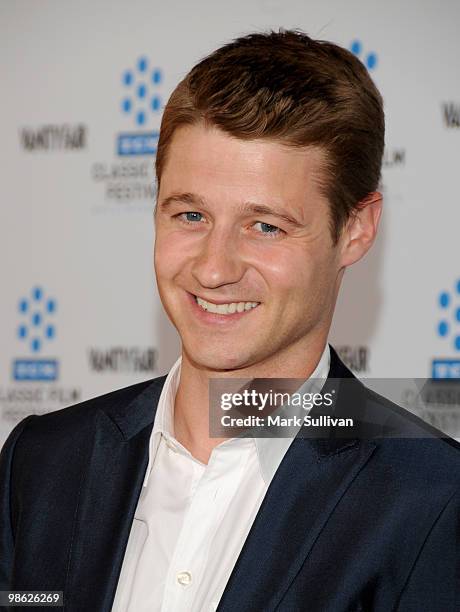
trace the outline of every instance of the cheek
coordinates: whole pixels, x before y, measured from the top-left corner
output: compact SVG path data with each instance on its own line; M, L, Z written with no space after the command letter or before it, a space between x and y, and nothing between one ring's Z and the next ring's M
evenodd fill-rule
M287 308L291 307L296 309L301 308L308 304L321 303L327 298L332 281L334 261L323 253L315 252L308 252L304 249L295 251L290 249L286 251L280 250L266 253L262 264L259 260L258 268L266 280L273 295L285 300Z
M305 252L297 252L290 250L278 249L270 251L268 249L264 254L263 258L259 260L257 266L270 285L272 291L276 293L285 292L302 292L306 286L309 286L313 279L315 268L311 259Z
M181 240L176 239L172 233L165 233L160 230L157 233L155 238L154 259L156 273L163 277L170 277L177 273L177 271L182 269L185 260L187 256L187 249L184 249Z

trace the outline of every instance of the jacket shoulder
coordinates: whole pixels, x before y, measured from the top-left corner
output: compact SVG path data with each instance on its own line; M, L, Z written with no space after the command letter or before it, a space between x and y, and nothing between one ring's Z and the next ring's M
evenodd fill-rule
M138 397L151 388L161 388L167 376L161 376L106 393L58 410L40 415L30 415L18 423L10 434L4 445L5 450L20 443L21 448L26 445L46 447L53 446L61 446L67 442L74 444L79 438L86 437L93 429L97 415L101 411L115 416L133 403Z
M340 401L338 407L340 416L353 418L355 425L353 435L375 446L376 450L372 464L390 477L412 481L414 487L423 487L435 490L445 487L450 491L458 489L460 468L460 443L418 416L370 388L366 384L366 379L358 379L342 362L331 346L331 362L330 377L340 381Z
M373 439L377 446L377 458L388 471L406 483L405 488L423 488L435 495L447 497L460 488L460 443L418 416L366 387L367 403L366 417L368 422L377 423L380 428L380 434Z

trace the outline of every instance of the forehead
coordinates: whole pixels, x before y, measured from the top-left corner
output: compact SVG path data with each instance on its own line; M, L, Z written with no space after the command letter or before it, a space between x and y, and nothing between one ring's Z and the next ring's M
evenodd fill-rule
M281 201L286 204L290 202L299 204L309 200L322 198L318 188L324 175L325 155L319 147L297 148L277 142L259 139L255 140L243 140L229 135L214 127L206 127L202 124L182 127L176 130L170 143L165 166L161 177L160 192L162 197L166 197L172 192L190 192L197 193L210 200L215 198L236 201L243 197L246 199L269 198L271 202Z

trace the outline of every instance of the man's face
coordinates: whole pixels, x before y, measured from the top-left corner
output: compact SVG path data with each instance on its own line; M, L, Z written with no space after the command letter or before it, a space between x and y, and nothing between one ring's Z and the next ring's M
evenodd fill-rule
M262 365L275 368L287 357L324 346L341 277L340 249L333 246L329 226L329 203L320 193L318 182L321 178L322 152L316 148L297 150L278 143L260 140L246 141L234 138L217 129L197 125L178 128L173 137L161 180L156 217L155 265L158 286L163 305L181 337L185 354L196 366L212 370L230 370Z

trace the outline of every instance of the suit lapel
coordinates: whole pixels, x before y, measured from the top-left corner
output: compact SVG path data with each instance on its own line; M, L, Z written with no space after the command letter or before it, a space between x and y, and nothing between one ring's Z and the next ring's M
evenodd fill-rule
M219 604L217 612L223 612L264 610L268 612L276 608L307 557L334 509L358 473L366 463L376 446L370 442L344 441L341 450L332 454L322 455L314 440L295 438L279 467L265 497Z
M218 608L219 612L274 610L298 572L335 507L373 452L375 444L365 441L329 438L321 440L298 436L290 446L272 481L223 594ZM131 402L118 405L107 404L98 412L93 440L90 444L80 488L79 501L75 516L65 592L66 608L70 612L95 609L104 612L111 610L126 547L148 461L149 441L156 409L165 378L154 381ZM330 378L353 377L331 348Z
M110 611L113 601L126 547L148 460L149 440L156 409L164 381L164 376L152 383L130 403L119 406L106 406L98 412L94 434L82 479L72 538L72 546L64 594L66 610L73 611L87 610Z
M288 449L270 485L219 603L217 612L223 612L263 610L267 612L275 610L305 561L329 518L359 472L365 465L376 447L372 441L353 438L336 438L334 430L326 429L322 439L315 438L301 430ZM354 377L342 363L331 346L331 364L328 381ZM343 412L344 408L344 399L337 401L337 413ZM314 416L320 412L313 409L310 414Z

